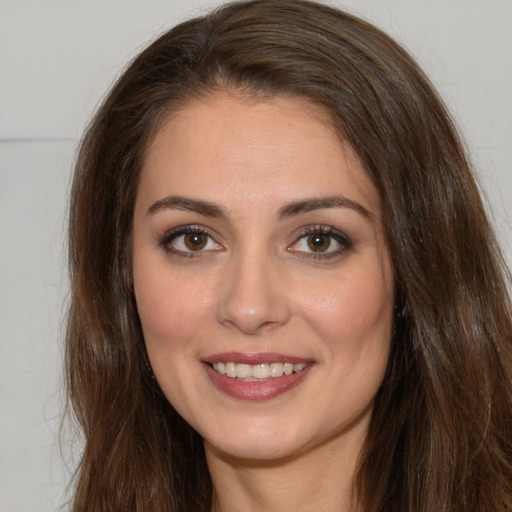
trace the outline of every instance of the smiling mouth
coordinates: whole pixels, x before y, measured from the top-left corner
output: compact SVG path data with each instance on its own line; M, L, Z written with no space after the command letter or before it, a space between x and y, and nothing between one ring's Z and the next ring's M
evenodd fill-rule
M256 364L255 365L229 362L217 362L209 364L215 371L230 378L248 382L255 381L265 382L285 375L291 375L302 371L309 365L306 363L277 362Z
M237 399L261 402L272 399L289 391L302 383L316 366L315 361L277 353L268 353L246 354L235 352L225 353L213 355L202 361L207 374L216 388L224 394Z

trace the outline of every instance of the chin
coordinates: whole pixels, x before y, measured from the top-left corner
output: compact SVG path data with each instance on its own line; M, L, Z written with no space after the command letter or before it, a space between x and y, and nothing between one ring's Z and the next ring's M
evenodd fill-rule
M281 459L302 451L305 442L304 431L300 430L289 421L285 421L281 418L245 418L241 421L236 421L236 414L229 425L220 425L213 431L207 425L202 433L199 425L199 431L205 441L206 449L228 458L259 461Z
M247 436L228 440L224 439L220 441L213 440L213 443L205 439L205 448L207 453L210 452L216 456L237 465L261 465L265 463L272 464L277 464L296 457L306 450L300 443L295 443L291 442L284 443L282 438L262 435L256 438L254 436L247 435Z
M255 421L233 422L224 428L203 437L207 454L223 459L233 464L245 466L262 465L281 465L301 458L318 457L322 459L335 451L341 454L354 450L358 453L366 435L373 407L373 400L363 408L344 418L338 418L338 422L332 422L328 425L314 422L292 420L288 418L278 420L269 418L265 421Z

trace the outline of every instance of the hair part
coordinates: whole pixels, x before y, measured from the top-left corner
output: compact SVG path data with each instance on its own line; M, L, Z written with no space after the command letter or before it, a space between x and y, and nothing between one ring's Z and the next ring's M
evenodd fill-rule
M163 118L190 102L223 90L259 100L282 95L299 97L329 113L341 136L351 144L379 192L397 292L393 341L387 372L376 401L355 484L361 507L365 512L509 510L512 493L512 332L507 270L487 218L457 132L439 97L417 65L397 43L368 23L327 6L300 0L256 0L228 5L204 17L184 22L158 38L133 61L112 89L90 125L80 147L72 189L69 226L69 256L71 291L66 354L69 401L85 435L85 450L77 474L73 511L209 511L212 492L201 439L175 412L152 378L133 293L131 273L131 228L139 176L146 151Z

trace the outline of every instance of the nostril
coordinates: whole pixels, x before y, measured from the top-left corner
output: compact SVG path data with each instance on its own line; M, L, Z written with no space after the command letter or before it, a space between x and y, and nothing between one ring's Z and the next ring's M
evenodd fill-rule
M219 290L219 300L217 306L217 316L218 322L232 329L236 329L245 334L254 334L282 324L287 321L289 314L284 295L278 279L271 280L272 262L262 258L260 254L253 251L249 254L240 255L237 261L230 269ZM279 276L283 276L280 271Z

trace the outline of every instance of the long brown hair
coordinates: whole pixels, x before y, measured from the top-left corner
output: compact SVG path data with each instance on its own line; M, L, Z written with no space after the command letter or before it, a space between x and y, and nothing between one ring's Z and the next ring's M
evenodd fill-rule
M393 341L387 372L377 397L368 435L362 450L355 486L364 512L500 511L510 508L512 492L512 327L507 271L491 229L461 143L444 106L422 72L402 48L374 26L330 7L301 0L259 0L230 4L206 16L185 22L161 36L137 57L114 86L87 130L78 155L71 198L69 233L71 300L67 332L67 368L69 401L84 433L85 449L77 472L73 511L209 511L212 491L200 437L177 415L152 378L133 295L130 256L132 216L139 172L149 140L165 114L185 102L223 89L260 97L283 95L302 97L328 111L341 135L353 146L379 191L397 290Z

